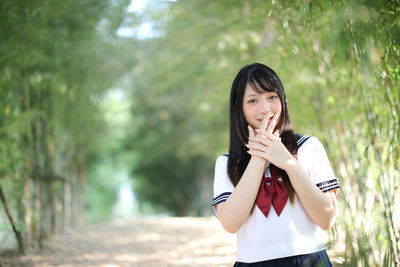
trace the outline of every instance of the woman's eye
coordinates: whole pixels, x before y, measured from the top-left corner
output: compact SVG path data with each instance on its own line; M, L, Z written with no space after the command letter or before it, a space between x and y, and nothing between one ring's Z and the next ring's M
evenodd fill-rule
M251 103L256 103L256 100L255 99L252 99L248 100L248 103L253 104Z
M274 100L278 98L279 97L274 95L269 97L270 100Z

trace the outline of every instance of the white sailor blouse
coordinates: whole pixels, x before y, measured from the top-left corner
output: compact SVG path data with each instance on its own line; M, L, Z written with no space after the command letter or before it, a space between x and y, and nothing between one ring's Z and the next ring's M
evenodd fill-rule
M322 230L315 224L309 218L296 195L294 205L287 201L283 208L279 208L278 215L273 205L270 207L267 215L262 212L256 204L253 211L238 231L237 234L237 261L242 262L255 262L316 252L327 249L323 241ZM337 196L339 194L340 186L335 176L324 148L320 141L315 137L296 135L299 148L297 155L297 160L317 187L324 193L334 190ZM214 194L212 206L214 211L215 206L228 199L229 195L233 192L234 188L227 174L227 166L228 158L226 154L217 158L216 162L214 180ZM268 162L265 172L266 177L271 177L271 167Z

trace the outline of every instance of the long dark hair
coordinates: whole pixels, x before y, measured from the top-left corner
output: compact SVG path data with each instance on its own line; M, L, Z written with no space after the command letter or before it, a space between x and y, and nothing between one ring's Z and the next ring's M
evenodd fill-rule
M243 102L243 97L247 83L250 84L254 91L258 93L269 92L277 92L281 101L282 109L280 118L274 130L279 130L282 142L292 155L296 155L298 150L296 138L291 126L290 122L286 97L283 86L278 76L271 68L259 63L255 63L243 67L239 72L235 78L232 85L230 99L230 138L228 162L228 175L233 185L236 186L241 178L250 160L250 156L247 152L247 146L249 133L248 130L248 124L245 119L242 108ZM282 178L288 194L291 203L294 203L294 190L287 174L284 170L281 170Z

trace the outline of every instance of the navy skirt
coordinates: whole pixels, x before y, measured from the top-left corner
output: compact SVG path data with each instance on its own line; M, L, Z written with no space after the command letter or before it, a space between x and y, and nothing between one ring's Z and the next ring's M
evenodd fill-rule
M252 263L248 263L236 262L233 267L292 267L332 267L332 265L327 254L325 250L309 254L293 256L265 261Z

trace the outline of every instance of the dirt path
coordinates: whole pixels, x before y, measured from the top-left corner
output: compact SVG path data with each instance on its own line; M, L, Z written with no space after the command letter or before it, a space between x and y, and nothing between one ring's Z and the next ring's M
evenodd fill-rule
M102 266L106 267L129 266L232 266L235 260L236 249L235 244L235 236L224 232L218 221L213 217L208 218L146 218L95 225L79 228L57 236L46 243L43 250L23 256L10 256L0 258L0 266Z

